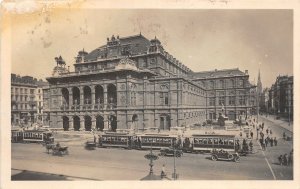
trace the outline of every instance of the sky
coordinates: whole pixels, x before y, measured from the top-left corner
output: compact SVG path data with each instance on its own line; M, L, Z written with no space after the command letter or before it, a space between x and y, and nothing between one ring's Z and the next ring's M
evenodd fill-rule
M113 35L123 37L134 35L141 33L150 40L156 36L161 42L164 49L195 72L222 69L238 68L242 71L249 70L250 82L257 82L258 72L260 68L263 87L270 87L278 75L293 75L293 10L253 10L191 9L147 9L143 10L91 9L64 9L57 11L46 11L23 16L15 15L12 19L12 72L22 76L28 75L41 79L51 76L52 70L56 64L54 57L61 55L72 72L75 58L79 50L85 49L88 53L96 48L106 44L106 38Z

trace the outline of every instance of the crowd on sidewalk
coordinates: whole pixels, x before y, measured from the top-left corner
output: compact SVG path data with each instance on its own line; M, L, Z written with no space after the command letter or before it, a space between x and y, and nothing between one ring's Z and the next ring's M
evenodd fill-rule
M265 128L265 126L264 122L259 123L255 118L250 117L246 122L246 126L247 125L251 128L250 135L251 139L253 139L255 130L256 132L256 140L259 140L259 143L263 151L265 151L267 147L276 147L278 144L278 139L273 134L273 132L271 128L269 127ZM293 149L289 154L289 155L286 153L282 155L281 154L278 158L280 165L287 165L285 166L292 165L293 163ZM285 132L283 132L282 137L283 140L288 140L288 137L287 137Z

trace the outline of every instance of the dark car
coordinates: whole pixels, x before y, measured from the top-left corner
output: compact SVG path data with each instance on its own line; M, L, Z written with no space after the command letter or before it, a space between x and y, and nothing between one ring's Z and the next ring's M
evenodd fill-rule
M96 143L93 141L87 141L85 144L85 149L90 150L94 150L96 146Z
M237 153L231 153L227 151L221 150L213 150L211 154L211 158L213 161L220 160L225 160L230 161L239 162L240 158L239 154Z
M168 147L170 148L163 148L160 150L160 154L158 155L165 156L174 156L174 148ZM175 152L175 156L177 157L181 157L183 154L182 150L176 149Z

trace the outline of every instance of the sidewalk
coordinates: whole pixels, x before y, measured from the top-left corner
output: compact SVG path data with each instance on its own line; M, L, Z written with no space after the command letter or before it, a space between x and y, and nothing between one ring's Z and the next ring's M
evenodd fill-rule
M276 120L274 115L268 115L268 117L264 116L259 116L259 121L260 123L262 119L265 119L270 121L277 125L278 125L283 128L289 130L291 132L293 132L293 122L289 123L291 124L289 125L288 121L284 120Z

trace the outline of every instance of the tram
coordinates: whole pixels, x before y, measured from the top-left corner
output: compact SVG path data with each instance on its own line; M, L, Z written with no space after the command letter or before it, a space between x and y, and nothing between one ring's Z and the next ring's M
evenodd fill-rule
M152 148L155 149L159 149L168 147L172 147L177 141L178 137L177 135L173 135L156 133L150 134L151 133L147 133L138 136L139 143L139 147L142 149L148 149Z
M236 151L237 147L236 146L239 142L235 135L233 134L223 134L209 133L206 133L202 134L192 134L189 136L185 136L183 142L183 151L186 152L211 152L215 149L221 149L225 151L232 152Z
M23 130L12 130L11 133L11 141L14 142L21 142L25 143L29 142L36 143L53 143L54 141L54 140L53 136L51 132L47 132L43 131L35 130L21 131Z
M117 147L124 148L128 149L135 148L134 142L135 138L135 135L130 133L121 133L111 132L107 132L100 136L99 143L99 145L102 147Z

